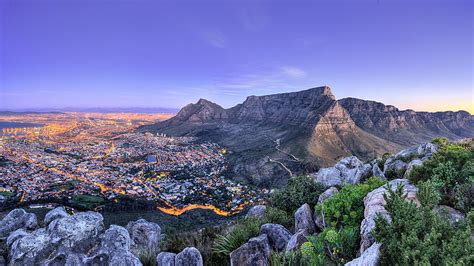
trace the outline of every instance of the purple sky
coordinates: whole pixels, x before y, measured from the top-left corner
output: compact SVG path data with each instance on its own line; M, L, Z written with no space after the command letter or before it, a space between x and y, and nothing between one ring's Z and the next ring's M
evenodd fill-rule
M337 98L352 97L381 101L404 109L427 110L455 110L464 109L474 113L473 86L473 1L449 0L388 0L359 1L355 0L269 1L231 1L89 0L29 0L0 0L0 109L52 107L180 107L199 98L206 98L228 107L243 101L246 96L299 90L322 85L330 85Z

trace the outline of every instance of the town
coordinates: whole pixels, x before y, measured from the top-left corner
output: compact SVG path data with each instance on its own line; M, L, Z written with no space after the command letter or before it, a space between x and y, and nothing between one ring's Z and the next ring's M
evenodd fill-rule
M157 209L172 215L179 215L191 209L209 209L220 215L227 216L236 214L246 206L262 200L263 193L257 193L243 185L232 181L224 176L228 166L225 157L228 150L214 143L207 142L201 143L190 137L172 137L161 134L139 133L134 130L138 127L167 117L163 115L61 113L59 114L38 114L26 116L1 117L0 121L19 121L44 125L25 128L4 128L0 140L0 153L3 157L0 167L0 194L18 197L18 204L44 203L57 201L79 203L83 201L95 203L80 205L96 209L104 202L113 202L122 197L143 200L154 203Z

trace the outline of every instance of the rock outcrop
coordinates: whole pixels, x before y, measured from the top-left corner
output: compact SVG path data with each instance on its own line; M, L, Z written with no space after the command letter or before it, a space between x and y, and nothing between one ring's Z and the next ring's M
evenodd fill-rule
M200 253L196 248L192 247L187 247L189 248L186 248L175 256L175 266L203 266L203 261L202 257Z
M438 214L442 216L447 218L450 223L451 224L455 224L465 219L465 215L461 212L451 207L444 205L439 205L437 208L437 210Z
M266 208L268 208L264 205L258 205L254 206L247 212L246 217L249 218L264 218L266 212Z
M245 266L249 265L256 266L265 266L269 265L269 261L271 252L269 241L266 234L261 234L260 236L252 238L246 243L234 251L230 254L230 258L231 266Z
M0 239L6 239L9 235L9 234L18 229L33 230L38 226L36 215L32 214L33 213L28 213L22 209L15 209L8 213L0 222Z
M132 249L136 250L137 249L143 249L152 251L153 250L158 250L162 238L161 233L161 229L159 225L155 223L149 222L144 219L140 219L136 221L129 222L126 227L130 235L132 241L131 243Z
M261 226L260 230L260 234L266 234L268 238L271 247L275 250L280 251L285 250L287 244L291 237L291 235L287 229L281 225L277 224L265 224Z
M377 265L380 254L380 252L381 244L377 243L374 243L367 249L357 258L345 264L347 266L375 266Z
M360 252L362 253L374 243L375 241L371 233L371 232L375 227L375 218L379 215L390 221L391 220L390 215L385 208L386 201L385 203L384 195L387 193L389 185L394 192L398 186L403 186L403 192L407 200L412 201L419 204L416 194L418 190L417 187L409 183L409 181L405 179L397 179L391 181L387 184L380 187L368 193L364 199L364 218L361 224L360 231L361 237Z
M335 194L339 192L339 190L335 187L330 187L322 193L320 195L318 198L318 204L320 204L334 196Z
M294 252L298 251L303 243L307 242L307 238L306 237L311 234L306 230L304 229L300 229L302 230L298 230L294 235L292 235L288 242L286 247L285 250L286 253L290 252Z
M306 203L299 208L298 208L294 215L295 221L295 231L297 232L301 230L305 230L310 234L315 233L316 229L315 223L313 219L313 214L310 206Z
M365 164L360 161L356 156L351 156L341 160L335 165L332 167L324 168L320 169L317 173L313 174L315 181L321 183L327 187L334 186L339 186L345 183L351 184L355 184L363 181L371 175L372 166L369 164Z
M175 259L176 255L175 253L167 252L160 252L157 256L156 260L157 262L157 266L174 266L175 264Z
M408 178L414 167L422 165L424 161L430 158L438 149L437 145L430 143L424 143L419 145L405 149L392 156L388 157L385 162L383 172L385 176L390 179L401 178Z
M64 207L58 207L50 211L45 215L44 222L45 225L48 225L54 220L67 217L70 215L65 211Z

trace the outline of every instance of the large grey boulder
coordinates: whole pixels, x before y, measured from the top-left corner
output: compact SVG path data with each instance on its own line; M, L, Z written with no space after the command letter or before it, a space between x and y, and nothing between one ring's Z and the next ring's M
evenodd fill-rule
M307 230L303 229L298 231L293 235L292 235L286 246L285 251L286 253L298 251L303 243L307 242L307 236L310 235Z
M203 260L199 250L193 247L188 247L176 255L175 260L175 266L202 266L203 264Z
M406 171L408 164L401 160L402 159L398 159L395 157L390 157L392 158L388 158L384 165L384 170L383 172L386 178L390 179L403 178L404 175Z
M259 236L252 238L246 243L237 249L231 252L230 256L231 266L246 266L250 265L255 266L265 266L269 265L269 261L271 250L267 235L263 234Z
M333 186L339 186L345 183L352 184L356 184L363 181L371 175L372 166L369 164L365 164L359 160L356 156L351 156L340 160L337 164L332 167L320 169L316 174L312 174L316 182L322 183L324 185L328 187Z
M385 162L383 172L385 177L394 179L395 178L407 178L411 172L414 166L419 166L426 160L432 156L438 150L438 146L434 144L430 143L424 143L422 144L405 149L396 154L389 157Z
M158 250L162 236L161 235L161 229L159 225L155 223L149 222L144 219L140 219L136 221L129 222L126 227L130 235L132 241L131 246L132 244L132 249Z
M373 266L377 265L380 254L380 252L381 244L377 243L374 243L366 250L361 254L361 256L345 264L347 266Z
M51 239L51 243L60 245L71 249L76 252L85 252L98 243L100 235L104 232L103 216L96 212L89 211L87 212L81 212L68 217L53 220L47 227L47 231Z
M246 217L249 218L264 218L266 210L267 207L264 205L257 205L255 206L254 206L247 212Z
M7 214L0 222L0 239L5 239L14 231L19 229L32 230L36 229L38 225L36 215L32 213L28 213L22 209L14 209Z
M175 259L176 255L175 253L167 252L161 252L157 255L156 262L157 262L157 266L175 266Z
M318 204L320 204L324 202L332 197L337 193L340 191L335 187L331 187L329 188L319 195L318 202Z
M372 168L372 174L373 176L381 178L383 180L387 179L386 178L383 171L379 166L377 162L374 162Z
M449 223L453 225L465 219L465 215L461 212L451 207L444 205L439 205L436 209L439 215L448 219Z
M311 234L315 232L316 228L315 223L313 219L313 214L310 206L306 203L299 208L297 210L294 215L295 223L295 231L304 230Z
M55 245L52 244L52 240L45 228L41 228L30 233L18 239L13 243L11 247L9 256L11 265L36 265L48 258L55 249Z
M10 248L15 241L29 234L28 233L28 232L23 229L19 229L11 233L8 237L6 241L7 247Z
M50 211L45 215L44 222L45 225L49 225L52 221L57 219L64 218L68 217L70 215L65 211L64 207L60 206L62 207L58 207Z
M368 193L364 199L364 218L361 224L360 233L361 236L360 253L362 253L374 243L375 241L371 233L375 226L375 218L380 215L389 221L391 221L389 212L384 208L386 203L384 197L388 190L389 185L394 192L398 186L403 186L403 193L406 197L406 201L407 200L420 204L417 198L417 187L409 183L409 181L405 179L396 179L391 181L387 184L380 187Z
M269 240L269 242L272 248L278 251L281 251L285 249L287 244L291 237L291 235L287 229L281 225L277 224L265 224L261 226L260 230L260 234L266 234Z

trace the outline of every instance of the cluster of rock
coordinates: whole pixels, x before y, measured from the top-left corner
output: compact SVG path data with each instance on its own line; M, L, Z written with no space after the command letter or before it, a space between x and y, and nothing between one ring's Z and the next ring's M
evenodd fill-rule
M360 234L361 240L359 257L345 265L376 265L380 253L381 243L376 243L371 231L375 228L375 218L380 215L391 222L390 214L385 208L386 203L384 197L389 188L394 191L402 185L405 199L419 204L417 197L417 187L409 183L407 178L415 165L420 165L437 151L437 146L431 143L425 143L402 151L394 155L389 156L380 168L380 161L375 160L369 163L364 163L354 156L344 158L332 167L320 169L320 171L312 175L315 180L328 188L318 197L318 205L334 196L339 191L338 187L344 184L356 184L366 180L369 176L375 176L385 179L393 179L386 184L368 193L364 199L364 218L360 227ZM308 204L304 204L294 213L295 223L295 231L293 235L281 225L271 224L262 224L259 236L251 239L231 254L231 265L267 265L272 250L289 252L298 250L303 243L307 241L306 237L325 229L324 219L321 214L312 212L311 208ZM463 214L447 206L438 206L439 212L446 215L453 223L464 218ZM247 214L251 217L263 217L265 212L265 206L255 206Z
M160 252L156 258L157 266L203 266L203 261L200 251L193 247L189 247L184 249L184 250L177 254L169 252Z
M109 229L105 229L102 214L95 212L81 212L71 215L66 212L63 207L58 207L47 213L43 221L44 227L40 227L36 215L21 209L11 210L0 222L0 244L1 248L0 265L6 265L7 261L9 265L118 265L129 266L142 265L138 257L140 252L147 251L158 252L160 243L162 239L161 229L159 225L142 219L128 223L126 227L111 225ZM178 254L173 256L173 262L158 264L159 265L203 265L200 252L193 248L189 248ZM163 256L161 252L160 262Z

